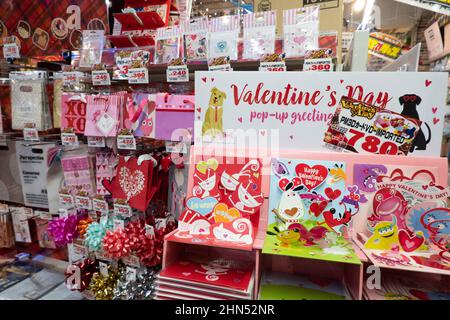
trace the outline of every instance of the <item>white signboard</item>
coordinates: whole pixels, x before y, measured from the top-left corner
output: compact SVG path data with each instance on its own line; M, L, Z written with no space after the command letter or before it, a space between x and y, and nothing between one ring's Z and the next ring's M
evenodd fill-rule
M414 146L407 156L440 156L441 144L447 92L447 73L419 73L385 72L381 73L349 72L319 73L312 75L306 72L289 72L285 73L263 72L210 72L206 71L196 74L196 123L195 128L196 144L214 142L228 143L236 145L236 140L248 135L245 147L264 147L259 140L270 141L265 144L267 148L293 149L308 151L324 151L324 139L325 133L342 95L422 121L421 129L414 141Z

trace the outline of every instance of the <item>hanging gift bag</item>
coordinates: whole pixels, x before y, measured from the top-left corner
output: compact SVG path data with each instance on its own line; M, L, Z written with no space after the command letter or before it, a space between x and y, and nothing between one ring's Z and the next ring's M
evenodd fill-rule
M97 194L102 195L107 195L111 194L103 184L103 180L111 181L115 175L115 171L114 168L117 160L115 155L111 152L102 152L96 154L96 164L95 162L96 170L96 190Z
M74 130L74 133L84 133L86 124L86 107L87 103L86 99L86 95L81 93L63 93L61 99L61 131L71 128Z
M119 120L119 106L123 98L116 94L110 95L89 95L87 98L87 108L86 127L84 133L87 136L94 136L113 137L117 135L117 132Z
M156 123L155 138L157 139L171 141L184 141L185 137L190 136L192 142L194 138L193 136L195 104L194 96L188 95L170 95L166 93L159 93L156 98Z
M90 195L95 195L95 189L93 169L92 158L86 155L75 155L73 156L65 156L61 161L64 173L65 185L71 194L76 194L80 192L84 192Z
M123 127L133 131L134 136L139 137L155 138L155 132L154 128L155 122L156 94L134 93L128 96L124 111L124 123Z
M114 199L125 199L131 207L141 211L145 211L151 199L152 193L154 193L152 188L153 170L156 164L152 159L150 155L142 155L138 157L128 157L120 156L119 159L112 191Z

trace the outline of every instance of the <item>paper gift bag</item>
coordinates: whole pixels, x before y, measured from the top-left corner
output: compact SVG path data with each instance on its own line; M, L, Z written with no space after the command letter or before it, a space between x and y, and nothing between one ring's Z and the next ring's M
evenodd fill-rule
M61 129L62 131L69 128L73 128L75 133L84 133L86 124L86 107L87 103L86 99L86 95L81 93L64 93L61 99L62 103L61 110Z
M156 122L155 139L174 141L178 141L182 140L184 136L191 135L191 142L194 138L193 132L195 115L194 114L195 107L194 96L188 95L170 95L166 93L161 93L156 96Z
M99 136L112 137L116 136L119 123L119 111L123 104L123 97L119 94L112 94L110 95L91 95L87 96L87 110L86 125L84 133L87 136Z
M65 184L71 194L76 194L80 192L85 192L89 195L95 195L95 189L92 159L90 156L83 155L79 156L70 156L64 157L61 161L64 174Z
M155 138L155 132L154 128L155 122L156 94L133 93L129 95L127 100L126 107L124 110L125 117L124 122L124 128L129 129L133 131L134 136L138 137L142 137Z
M113 197L116 199L125 199L131 207L144 212L150 201L152 196L156 190L152 186L152 181L153 169L156 164L149 155L142 155L138 158L134 157L128 157L120 156L116 172L116 176L114 180L113 191Z
M111 152L96 153L96 190L97 194L102 195L109 195L110 193L101 182L105 179L109 181L112 180L115 175L115 171L114 169L116 162L116 156Z

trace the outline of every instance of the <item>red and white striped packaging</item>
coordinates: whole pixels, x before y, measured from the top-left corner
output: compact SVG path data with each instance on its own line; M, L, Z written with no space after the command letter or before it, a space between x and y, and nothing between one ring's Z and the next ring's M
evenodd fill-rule
M207 16L201 17L183 21L181 24L181 28L183 43L184 55L187 61L194 61L207 60L207 43L208 29L209 21Z
M243 59L260 59L262 55L275 53L276 23L276 11L266 11L250 14L245 14L243 21L243 36L244 46Z
M181 31L179 25L173 26L158 28L156 32L156 37L155 64L168 64L172 59L180 58L181 44Z
M240 28L240 22L239 15L231 15L211 19L209 24L208 55L209 59L227 56L229 56L231 60L238 60L238 40Z

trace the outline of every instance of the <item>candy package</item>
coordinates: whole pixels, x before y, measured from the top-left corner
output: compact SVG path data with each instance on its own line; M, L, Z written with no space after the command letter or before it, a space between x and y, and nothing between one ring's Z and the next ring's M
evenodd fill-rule
M318 49L319 25L319 6L312 6L310 7L284 10L283 15L283 19L284 51L287 57L303 57L308 50Z
M275 52L276 24L276 11L266 11L252 14L245 14L243 26L244 26L243 35L244 50L243 57L245 59L258 59L265 54L271 54Z
M182 25L182 30L184 50L184 54L187 61L203 60L207 60L208 57L207 52L208 21L207 16L184 21Z
M230 16L225 16L214 18L210 20L209 29L209 40L208 49L209 59L214 58L225 56L229 56L231 60L238 60L238 48L239 26L239 15L232 15Z
M158 28L156 34L156 43L155 58L154 60L155 64L165 64L169 62L173 59L179 58L180 54L180 45L181 41L180 26L169 26L171 27Z

